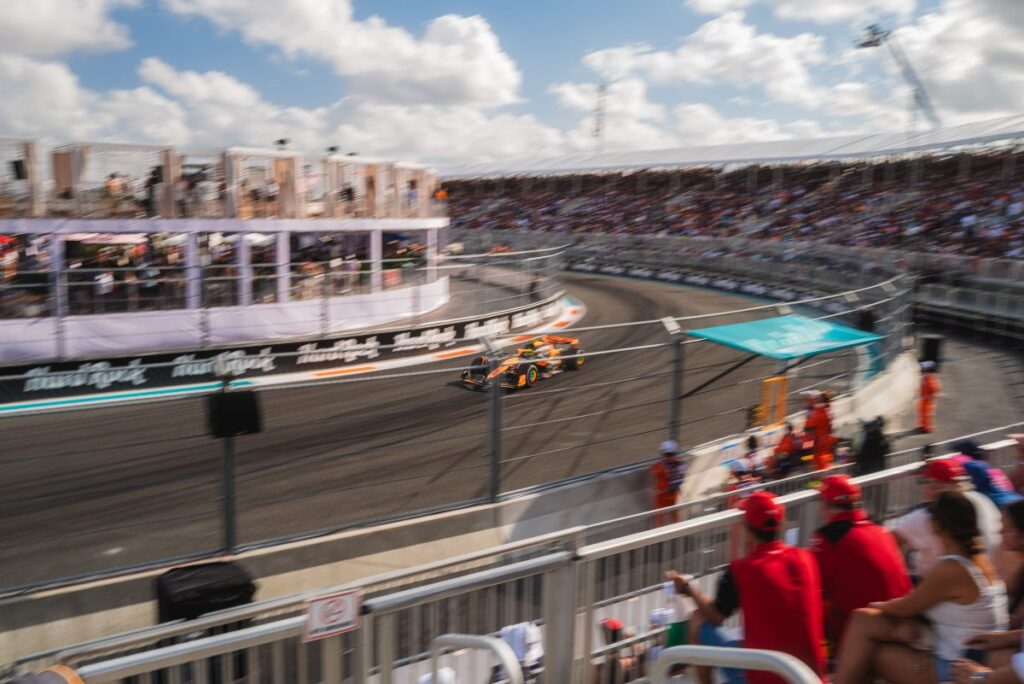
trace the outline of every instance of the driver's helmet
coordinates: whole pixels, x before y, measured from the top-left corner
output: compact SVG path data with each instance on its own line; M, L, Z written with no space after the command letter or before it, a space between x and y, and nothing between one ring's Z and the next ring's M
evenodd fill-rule
M536 356L536 351L532 348L526 348L519 350L520 355L525 358L532 358Z
M538 338L532 341L532 346L534 350L538 350L544 346L545 344L543 340Z

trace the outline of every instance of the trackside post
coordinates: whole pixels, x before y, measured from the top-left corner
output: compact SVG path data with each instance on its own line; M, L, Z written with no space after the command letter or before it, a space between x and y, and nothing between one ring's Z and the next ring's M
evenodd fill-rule
M671 338L673 350L672 357L672 367L670 375L670 387L668 429L668 439L678 442L682 415L682 389L684 366L684 348L685 334L675 319L671 317L664 317L662 322Z
M501 440L502 421L501 412L502 389L500 380L489 383L490 398L489 445L490 467L488 494L488 502L496 503L500 494ZM498 350L489 338L479 338L487 351L488 357L493 365L499 363L497 356Z
M237 543L236 490L235 483L235 457L233 445L234 437L230 436L223 439L223 471L224 493L224 551L229 554L234 553Z

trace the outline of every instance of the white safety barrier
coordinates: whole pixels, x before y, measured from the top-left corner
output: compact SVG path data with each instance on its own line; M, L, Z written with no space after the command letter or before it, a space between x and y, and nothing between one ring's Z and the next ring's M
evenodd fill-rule
M1024 299L1020 291L992 292L976 289L935 284L923 285L915 298L915 315L917 319L940 325L959 328L968 327L973 331L1004 339L1019 341L1024 340Z
M508 684L523 684L523 678L522 669L513 651L505 642L498 638L456 634L447 634L434 639L431 654L431 677L430 684L446 684L439 679L439 658L442 653L456 649L474 649L491 651L499 660Z
M665 649L659 656L654 666L651 684L669 684L669 674L674 666L681 664L766 671L776 674L792 684L820 684L820 679L807 665L790 655L781 652L755 649L696 646L679 646Z

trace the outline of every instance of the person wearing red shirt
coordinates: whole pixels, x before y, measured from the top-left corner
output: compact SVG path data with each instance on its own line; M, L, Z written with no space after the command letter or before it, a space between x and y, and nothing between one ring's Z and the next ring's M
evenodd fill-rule
M844 474L825 477L820 486L822 519L826 524L817 530L812 538L811 547L820 570L825 610L825 631L830 643L839 645L851 612L872 603L900 597L909 592L912 587L908 570L894 536L886 529L870 521L862 506L861 488Z
M938 396L942 389L940 381L936 372L936 364L931 361L924 361L920 364L921 370L921 380L918 412L919 416L918 425L918 433L930 433L934 431L934 414Z
M741 505L752 549L746 556L731 562L720 578L716 598L712 601L673 570L668 573L678 593L691 597L697 608L690 626L700 644L712 646L734 646L740 643L721 624L737 610L742 610L744 629L742 647L780 651L798 658L821 677L825 674L824 623L819 572L811 552L786 545L780 538L783 530L785 510L772 493L763 491L749 495ZM750 671L745 674L734 670L722 669L731 684L781 684L784 680L771 673ZM697 668L701 684L711 684L711 672L706 668Z
M805 432L810 433L813 438L813 462L815 470L822 470L827 468L832 461L831 452L833 446L831 421L827 404L819 400L810 411L805 423Z
M685 476L685 468L683 463L679 461L678 456L679 446L674 440L667 440L660 445L661 458L652 465L652 471L655 486L654 509L660 509L674 506L678 501L678 494L679 488ZM669 513L660 513L655 516L655 526L679 521L679 512L676 510Z
M800 465L800 446L791 423L785 423L785 432L773 451L772 463L770 469L773 477L781 479L786 477Z

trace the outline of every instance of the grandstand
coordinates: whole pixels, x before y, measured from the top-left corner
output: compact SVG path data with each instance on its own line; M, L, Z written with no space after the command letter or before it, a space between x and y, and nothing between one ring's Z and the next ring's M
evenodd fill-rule
M1020 189L1021 168L1015 143L1021 136L1019 116L1011 119L923 134L909 147L883 136L771 143L754 146L725 146L627 154L581 155L574 157L452 169L445 173L455 228L582 234L670 235L691 238L739 236L762 239L820 241L854 247L876 247L971 256L1016 258L1024 255L1024 197ZM995 140L1003 144L1001 150L983 144Z
M828 387L841 395L832 408L837 433L855 439L863 419L885 414L898 445L880 472L860 477L866 508L875 520L891 523L916 504L922 446L934 441L934 455L947 455L964 436L980 439L992 466L1010 468L1018 457L1007 432L1019 432L1024 398L999 377L1024 368L1012 346L1021 340L1020 267L1024 246L1024 204L1016 148L991 148L1020 138L1020 118L934 132L912 141L903 136L588 156L451 170L445 183L456 241L475 251L530 249L526 258L566 263L565 286L591 318L564 324L589 343L587 369L553 389L494 398L489 405L440 397L434 369L330 390L289 387L267 405L275 422L265 442L240 454L261 462L244 475L250 486L269 472L247 516L254 534L228 556L265 573L270 595L252 604L182 622L143 627L143 609L119 606L128 631L84 632L82 615L65 615L76 636L54 644L53 632L23 616L40 605L10 597L5 625L21 646L37 639L46 645L6 652L14 674L63 664L88 684L119 681L416 682L443 665L461 682L496 681L582 682L666 682L673 662L772 669L793 682L819 681L801 665L778 655L667 649L670 628L659 615L678 606L663 591L665 569L685 569L709 594L727 563L742 554L744 532L735 499L755 489L775 490L786 504L785 539L806 547L819 524L818 470L720 495L726 467L749 434L771 445L779 438L777 421L744 419L767 377L788 376L763 359L751 363L704 341L670 337L663 315L686 331L793 314L873 329L879 338L873 347L827 355L792 373L779 409L800 425L800 391ZM911 437L918 378L914 318L949 328L984 330L992 344L980 355L976 340L947 339L947 391L935 436ZM679 426L691 459L678 523L652 530L644 452ZM361 591L361 617L351 630L310 640L308 600ZM348 388L353 412L361 400L377 413L360 418L359 435L373 446L352 453L336 447L339 414L319 412ZM135 574L109 581L139 594L156 573L143 568L185 560L166 553L182 546L177 538L117 570ZM539 627L542 662L528 659L505 628L526 623ZM282 201L246 222L267 231L302 202ZM193 519L171 521L153 516L154 531L177 525L202 545L211 532ZM205 505L216 496L176 492L175 508ZM387 521L387 527L356 537L345 525ZM339 553L341 544L374 546L372 557ZM373 456L382 466L340 462L339 455ZM283 471L275 460L283 443L297 468ZM17 426L40 439L46 426L26 419ZM433 539L435 556L410 542ZM384 474L409 468L409 483ZM838 461L833 472L850 473L857 465ZM360 563L359 576L348 577L341 567ZM637 317L618 321L613 314L632 308ZM380 440L382 415L395 429ZM28 592L45 586L26 573ZM445 526L459 530L459 539L444 539ZM337 211L328 199L312 213ZM555 256L537 251L570 243ZM561 279L545 295L561 297ZM190 433L191 447L211 448ZM270 156L272 169L291 156ZM606 618L625 629L601 629ZM104 199L103 213L121 211ZM315 527L290 524L307 517ZM226 197L226 212L241 208ZM670 351L685 348L685 362Z

